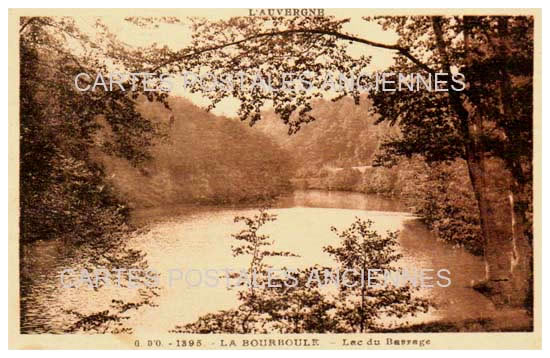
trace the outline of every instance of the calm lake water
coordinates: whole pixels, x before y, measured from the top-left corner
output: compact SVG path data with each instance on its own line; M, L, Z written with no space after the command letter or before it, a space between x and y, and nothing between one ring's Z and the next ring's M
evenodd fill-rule
M400 230L400 248L403 258L398 265L410 269L449 269L452 283L450 287L424 289L418 294L430 298L438 306L429 313L407 320L411 323L425 322L439 319L458 320L491 316L495 309L489 300L469 287L472 280L483 279L484 267L481 259L437 240L426 228L397 201L371 195L342 192L310 191L296 191L290 196L280 199L271 212L277 215L277 221L266 224L262 233L269 234L275 242L274 249L295 252L300 258L278 258L269 262L276 268L281 267L297 268L318 264L335 267L330 257L322 251L322 246L338 244L338 237L330 231L331 225L343 230L357 217L373 220L379 233L389 230ZM245 224L233 222L234 215L254 215L257 209L238 209L172 207L137 211L133 219L150 230L131 238L130 246L146 253L149 266L161 273L159 297L154 301L158 306L128 311L130 318L124 323L138 334L165 332L180 324L192 322L205 313L237 307L236 291L226 289L224 283L214 287L191 287L182 280L169 287L167 273L177 268L182 271L216 269L240 269L246 267L246 259L235 259L231 254L231 234L239 231ZM22 302L22 331L28 333L61 332L76 319L68 311L72 310L86 314L108 309L112 298L131 299L137 295L135 290L120 288L87 289L61 288L59 274L63 269L77 266L74 257L62 244L54 242L37 242L23 248L29 262L21 283L25 298Z

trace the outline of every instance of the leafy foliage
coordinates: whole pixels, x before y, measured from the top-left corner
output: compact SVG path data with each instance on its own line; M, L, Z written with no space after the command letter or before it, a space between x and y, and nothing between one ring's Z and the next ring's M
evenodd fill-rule
M222 79L226 74L241 72L249 75L242 77L243 86L220 87L213 91L206 90L198 81L192 87L190 91L200 93L211 100L211 109L226 97L238 98L241 104L238 113L240 119L249 121L251 125L261 119L265 103L272 103L274 111L288 126L288 133L295 133L300 129L302 124L313 121L311 100L322 96L321 91L306 91L297 87L289 91L264 91L261 86L254 86L257 80L255 74L272 80L271 86L281 88L283 79L280 74L293 72L298 74L307 71L313 88L321 88L329 74L352 72L356 74L370 63L370 56L351 57L348 51L346 42L333 35L339 33L348 20L340 20L329 17L259 17L238 17L213 21L202 18L192 18L192 42L188 47L170 54L169 58L151 70L157 71L160 69L177 74L189 71L201 75L209 72ZM350 92L358 100L359 94L355 91Z

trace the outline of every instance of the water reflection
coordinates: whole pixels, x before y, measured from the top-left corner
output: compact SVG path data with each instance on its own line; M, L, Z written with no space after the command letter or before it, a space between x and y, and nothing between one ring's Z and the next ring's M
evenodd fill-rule
M338 191L308 190L295 191L292 195L280 198L277 204L278 207L288 207L335 208L375 211L394 212L406 212L406 207L398 201L377 195L372 195L359 193Z

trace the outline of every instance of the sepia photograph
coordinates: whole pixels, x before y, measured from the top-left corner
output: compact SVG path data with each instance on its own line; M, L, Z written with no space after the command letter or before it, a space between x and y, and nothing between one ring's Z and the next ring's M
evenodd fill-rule
M9 9L9 183L9 346L18 349L108 348L113 349L343 349L540 348L541 133L540 64L541 10L394 9L246 8L238 9Z

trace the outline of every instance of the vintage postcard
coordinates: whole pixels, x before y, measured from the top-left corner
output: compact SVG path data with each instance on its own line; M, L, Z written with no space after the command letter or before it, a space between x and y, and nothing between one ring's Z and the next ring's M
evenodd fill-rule
M9 11L9 315L9 346L14 349L470 349L536 349L541 347L541 11L536 9L442 9L254 9L149 9L85 10L13 9Z

